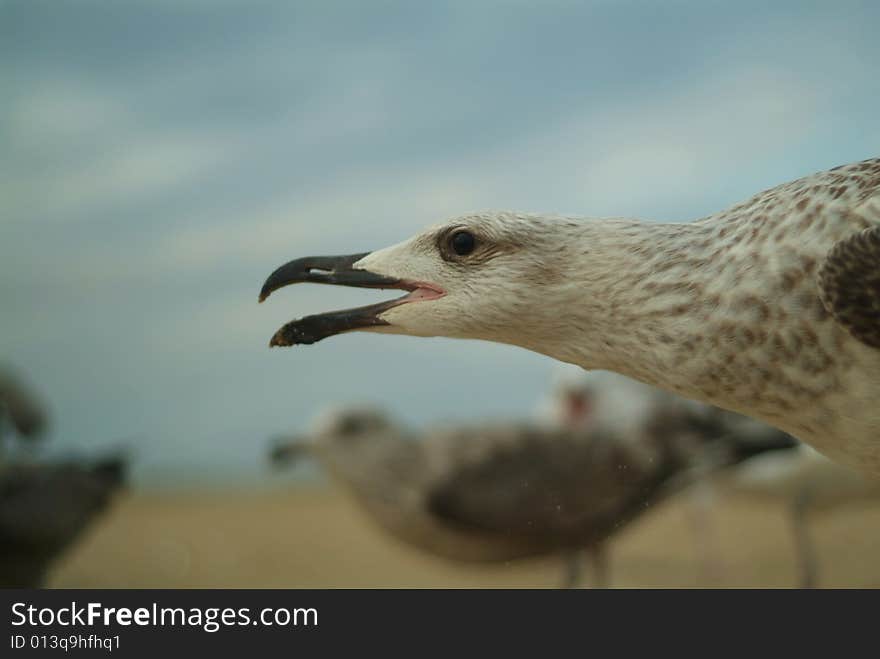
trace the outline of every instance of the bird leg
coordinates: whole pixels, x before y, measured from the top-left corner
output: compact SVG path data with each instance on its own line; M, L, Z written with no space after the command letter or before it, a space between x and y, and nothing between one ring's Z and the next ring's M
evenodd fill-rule
M583 550L579 549L574 549L564 555L564 567L562 583L560 587L564 589L570 589L579 588L583 577Z
M604 589L609 587L609 565L608 557L604 543L599 543L590 550L592 566L592 584L593 588L600 588Z
M807 512L812 499L812 494L810 490L805 488L796 495L791 507L791 518L794 537L798 568L800 577L799 588L815 588L817 584L817 577L818 567L815 547L810 536L807 524Z
M691 489L691 495L689 499L689 519L695 543L698 548L700 567L703 581L711 585L717 585L722 579L724 568L721 555L716 522L714 518L716 493L708 479L708 475L703 474Z

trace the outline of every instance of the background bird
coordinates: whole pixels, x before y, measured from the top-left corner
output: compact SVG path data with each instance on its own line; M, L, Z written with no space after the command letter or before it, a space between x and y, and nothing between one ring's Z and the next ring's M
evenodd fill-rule
M810 519L816 514L826 514L848 507L875 503L880 500L880 481L829 460L808 446L800 445L796 450L756 456L746 461L728 478L722 479L724 489L728 492L762 497L781 498L787 501L799 576L799 586L805 588L816 587L819 583L821 569L819 552L809 528Z
M640 438L642 429L656 416L685 414L708 423L704 436L710 437L713 424L723 436L715 439L721 446L730 441L746 447L751 440L757 448L768 442L771 447L781 433L762 422L693 401L686 400L665 391L608 371L585 371L575 366L563 365L555 371L554 385L535 411L538 422L552 427L594 431L601 429L621 437ZM683 495L687 504L688 519L701 560L703 581L709 583L721 582L724 570L716 517L720 493L716 482L718 464L703 459L694 470L693 482ZM764 460L785 462L791 451L770 451L745 460L744 466ZM692 446L695 459L705 448L705 442ZM740 465L730 465L725 474L739 472ZM793 439L790 447L797 447Z
M125 482L127 462L123 455L114 453L98 459L37 460L31 455L18 455L14 445L6 444L6 455L0 456L0 587L41 587L51 565L90 525L104 510ZM22 378L9 369L1 369L0 374L0 440L4 434L14 435L20 440L33 440L40 437L48 423L48 416L40 397L25 385Z
M563 428L542 428L532 424L489 424L429 429L420 436L401 427L377 410L352 408L324 414L308 437L276 442L270 453L276 464L306 455L314 456L332 477L344 485L368 514L395 537L445 558L467 561L503 561L555 552L568 558L564 585L576 585L580 574L580 551L589 550L594 561L594 585L606 585L605 543L612 535L665 498L689 485L702 468L720 469L759 452L791 447L794 440L778 431L765 442L740 442L726 433L723 416L694 415L686 406L653 412L636 434L626 437L603 431L575 431Z
M51 565L106 509L125 482L126 462L121 456L109 456L90 462L83 460L44 464L9 464L0 469L0 586L20 588L41 586Z

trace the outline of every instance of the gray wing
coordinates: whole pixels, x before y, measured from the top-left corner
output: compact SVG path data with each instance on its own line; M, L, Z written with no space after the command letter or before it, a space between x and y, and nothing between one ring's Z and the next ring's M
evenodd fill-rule
M858 340L871 347L880 348L880 225L864 230L837 243L828 254L819 272L819 286L821 299L829 313ZM874 208L880 222L880 200L875 198L868 210Z
M538 429L519 429L516 439L485 453L480 460L457 466L451 464L445 477L435 484L428 496L428 509L438 520L461 527L522 538L539 539L545 544L555 544L578 539L585 541L600 539L645 509L672 474L660 464L648 464L635 458L623 444L607 437L578 438L569 434Z

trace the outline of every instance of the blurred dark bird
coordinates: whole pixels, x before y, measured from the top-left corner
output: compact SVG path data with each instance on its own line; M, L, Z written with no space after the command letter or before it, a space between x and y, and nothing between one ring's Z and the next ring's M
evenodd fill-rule
M419 438L376 410L352 408L325 415L307 437L276 441L269 455L277 465L308 455L317 459L326 471L345 486L369 515L394 537L443 557L463 561L502 561L555 553L568 558L564 586L574 586L580 581L580 552L588 549L594 558L594 586L607 584L604 548L607 539L653 506L689 485L705 469L719 470L761 452L793 447L795 440L777 430L762 439L742 441L727 432L732 413L694 414L688 406L657 410L640 429L638 437L623 437L603 430L580 431L523 424L499 424L428 430Z
M123 486L126 475L126 460L114 455L89 464L82 462L69 462L53 464L10 464L0 467L0 587L24 588L41 586L51 565L106 509L112 498Z
M14 374L11 370L0 367L0 439L6 434L6 426L10 426L21 438L30 439L38 438L45 429L47 424L47 416L43 403L36 394L29 389L19 377Z

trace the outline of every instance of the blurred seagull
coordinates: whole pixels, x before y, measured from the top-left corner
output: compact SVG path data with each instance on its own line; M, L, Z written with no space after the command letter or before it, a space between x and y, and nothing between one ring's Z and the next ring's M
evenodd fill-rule
M642 427L640 439L623 439L605 431L581 432L522 424L494 424L432 429L417 437L374 408L347 408L324 414L306 437L276 441L271 451L272 461L283 464L306 455L316 458L330 475L345 486L373 520L397 538L442 557L464 561L503 561L545 554L558 554L567 558L564 585L575 586L580 578L580 551L589 550L594 558L594 586L607 585L604 545L608 538L656 504L687 486L702 467L719 469L762 451L792 446L794 440L780 432L766 442L741 444L728 439L722 445L711 441L724 435L725 429L719 420L689 414L684 406L677 411L663 410ZM694 445L707 444L707 450L695 457Z
M729 442L745 447L752 441L755 446L774 445L778 440L793 449L800 445L793 439L781 439L781 432L756 420L698 402L686 400L665 391L608 371L587 371L571 365L561 365L554 373L555 383L546 399L542 401L537 410L538 421L551 427L595 431L600 429L630 442L646 441L642 429L660 415L685 416L704 425L702 436L705 441L691 445L694 460L712 443L723 448ZM698 547L705 579L710 582L718 582L723 572L714 516L717 493L713 477L717 474L717 465L703 459L695 469L693 481L686 493L688 517ZM780 459L795 451L773 451L761 453L756 450L759 456L745 462Z
M802 445L793 451L756 456L743 463L726 483L733 492L755 495L767 495L784 498L788 503L799 573L799 585L803 588L817 587L819 575L819 561L815 545L808 528L809 516L814 513L828 512L856 504L880 502L880 480L869 478L856 471L832 462L808 446Z
M309 344L351 330L489 340L521 346L585 368L611 370L683 395L763 420L803 440L833 458L880 477L880 251L880 157L811 175L773 188L716 214L691 223L660 223L621 219L600 220L508 212L489 212L460 216L388 248L349 256L307 257L286 263L270 275L261 290L260 301L285 285L304 282L405 290L405 297L368 306L306 317L286 324L274 334L270 346Z

